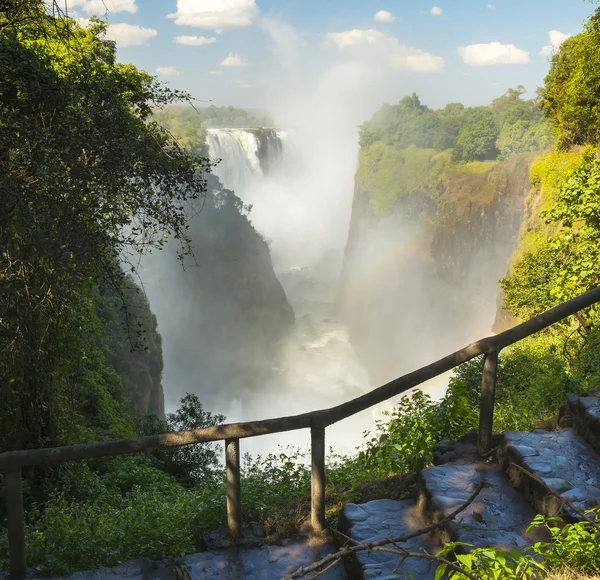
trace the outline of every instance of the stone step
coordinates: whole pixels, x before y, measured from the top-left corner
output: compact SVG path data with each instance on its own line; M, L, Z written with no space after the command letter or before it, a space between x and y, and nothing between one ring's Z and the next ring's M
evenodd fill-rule
M353 541L346 543L350 546L356 542L367 543L409 534L428 525L420 515L414 500L405 500L399 501L383 499L374 500L364 504L346 504L340 512L339 531ZM370 552L360 551L346 563L350 579L387 580L412 577L416 580L433 580L436 567L434 563L418 558L409 558L396 570L400 559L397 555L386 552ZM420 552L424 550L430 554L436 554L442 546L433 538L428 535L408 540L400 545L410 552ZM340 544L344 543L342 536Z
M561 409L558 423L562 426L569 426L592 446L597 453L600 453L600 394L588 396L569 395L567 402Z
M561 510L569 520L580 519L569 507L563 507L562 497L573 503L578 510L584 511L600 504L600 456L569 427L556 432L550 432L539 430L529 433L509 431L504 434L504 441L498 451L497 457L515 486L536 509L539 513L550 516L558 514ZM541 484L516 468L514 464L526 469L546 485ZM550 492L546 486L558 493L560 498Z
M470 505L452 522L446 524L440 532L440 540L444 542L457 541L469 544L476 548L491 546L497 549L509 550L514 549L522 550L540 539L539 534L527 535L526 529L536 514L532 508L512 486L510 481L497 465L481 463L457 464L450 463L424 469L419 476L419 507L433 521L439 521L449 515L468 499L483 479L488 483ZM464 547L464 551L469 551L472 547Z
M101 568L59 577L47 578L43 580L178 580L280 580L286 576L321 559L329 554L338 551L334 545L324 542L303 542L297 541L284 545L266 545L254 548L234 548L202 552L184 557L176 561L168 560L159 562L146 559L135 560L112 568ZM320 580L348 580L342 562L318 576ZM28 571L27 578L42 578L34 568ZM8 579L8 574L0 572L0 580Z

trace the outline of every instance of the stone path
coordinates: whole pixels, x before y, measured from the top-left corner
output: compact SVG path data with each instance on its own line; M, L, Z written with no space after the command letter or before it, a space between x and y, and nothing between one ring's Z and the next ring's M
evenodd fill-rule
M203 552L185 557L175 561L158 562L147 559L131 561L119 566L75 573L64 577L47 578L46 580L241 580L278 580L296 571L299 567L308 565L324 557L329 553L337 551L337 547L323 542L311 544L304 542L294 542L284 546L265 545L257 548L234 548ZM319 576L319 580L345 580L348 578L341 563ZM38 578L33 570L28 578Z
M531 433L509 432L495 438L496 454L487 461L478 458L472 436L462 439L438 461L447 462L425 469L419 474L418 503L377 501L359 506L351 504L345 506L341 520L342 529L353 541L366 542L381 540L392 534L401 535L406 529L415 530L441 520L465 502L483 479L489 484L455 522L436 530L434 537L428 536L421 540L413 539L404 547L412 552L425 551L432 555L446 541L458 541L471 545L460 548L465 551L478 547L493 546L497 548L521 550L544 538L542 529L526 534L528 525L537 513L551 516L559 513L568 520L580 519L578 514L567 506L557 495L572 502L579 511L600 505L600 397L585 397L571 396L561 411L560 425L571 425L556 432L536 431ZM435 567L427 562L407 559L397 571L399 556L364 552L347 564L352 579L387 580L407 578L409 573L417 580L432 580ZM540 482L525 474L519 467L531 472Z

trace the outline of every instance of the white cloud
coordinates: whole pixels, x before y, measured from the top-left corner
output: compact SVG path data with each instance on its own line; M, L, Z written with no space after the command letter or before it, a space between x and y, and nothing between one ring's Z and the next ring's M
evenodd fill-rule
M198 46L216 43L217 39L215 37L211 37L197 36L193 35L191 36L178 36L173 38L173 43L194 46Z
M497 7L494 4L488 3L487 6L488 9L493 10Z
M116 41L119 47L137 46L146 43L150 38L155 37L158 33L156 30L134 25L123 23L116 24L109 24L105 38Z
M252 86L251 84L244 80L236 80L236 84L237 84L242 88L251 88Z
M177 12L167 16L174 19L177 25L183 25L206 29L223 30L251 25L259 13L255 0L177 0Z
M418 72L436 72L442 69L444 65L444 59L416 48L407 46L399 42L397 38L375 30L369 29L365 30L353 30L337 33L327 33L326 38L338 46L339 50L374 50L381 54L391 68L399 70L408 70Z
M546 56L550 56L555 53L558 52L561 45L565 40L571 36L556 30L553 30L548 33L550 42L550 45L544 46L539 55Z
M371 29L363 30L356 29L337 33L329 33L325 36L335 43L340 48L369 44L373 45L385 39L386 35L378 31Z
M504 44L497 42L493 42L486 44L475 44L462 47L459 47L457 51L465 63L474 66L487 66L503 64L525 64L530 62L529 54L525 51L512 44Z
M430 13L433 15L437 16L441 16L443 13L443 9L437 6L435 6L431 8Z
M232 67L245 66L246 64L240 54L236 53L230 52L226 58L219 64L222 66L230 66Z
M224 73L223 71L219 70L212 70L207 74L214 75L223 75Z
M395 17L389 11L385 10L380 10L374 15L373 19L374 21L386 23L391 23L395 21Z
M134 0L68 0L67 5L69 9L79 7L85 12L91 14L104 14L107 12L126 12L133 13L137 12L137 7ZM60 0L59 1L59 7L61 4Z
M157 67L156 72L161 75L166 76L178 76L180 75L180 71L172 67Z

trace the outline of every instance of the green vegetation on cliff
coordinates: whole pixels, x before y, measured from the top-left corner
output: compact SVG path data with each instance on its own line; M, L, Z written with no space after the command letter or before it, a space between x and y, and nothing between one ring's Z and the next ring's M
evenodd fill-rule
M378 141L404 149L412 147L441 150L452 149L452 162L463 162L504 158L514 154L544 149L551 145L550 132L535 99L523 100L524 87L519 86L494 100L489 106L465 108L461 103L450 103L443 109L433 110L422 104L416 94L405 97L396 105L385 104L372 118L360 127L360 146L364 148Z
M595 13L587 22L582 33L569 38L561 45L561 49L553 56L550 70L545 80L541 105L552 125L559 149L568 150L572 145L598 144L600 140L600 95L598 91L600 80L600 9L597 9Z

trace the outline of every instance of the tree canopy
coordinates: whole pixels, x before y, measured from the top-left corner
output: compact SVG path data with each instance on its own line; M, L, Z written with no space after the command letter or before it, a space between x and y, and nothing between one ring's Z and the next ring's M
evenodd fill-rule
M466 108L460 103L450 103L444 109L434 110L422 104L415 93L402 99L396 105L384 104L374 116L360 127L360 145L365 147L377 141L405 149L410 147L431 148L438 150L453 149L452 160L458 162L489 160L507 157L514 154L547 148L551 143L550 132L539 108L537 99L523 99L524 86L510 89L487 106Z
M542 95L541 105L553 128L559 149L566 150L571 146L592 143L596 144L600 142L600 93L598 89L600 85L600 7L586 24L583 32L564 41L559 50L552 58L550 71L546 77Z
M203 171L209 169L208 161L186 151L152 118L152 107L168 105L189 96L166 88L146 73L116 61L115 44L104 38L106 24L97 20L86 30L70 19L48 14L41 2L15 2L0 10L0 299L0 389L3 403L0 419L20 445L37 445L67 437L58 420L84 367L90 363L91 352L107 356L98 350L98 295L110 287L125 303L122 264L134 270L135 254L160 247L171 237L179 243L182 256L189 251L187 218L200 208L205 191ZM130 335L136 336L139 321L126 317Z

